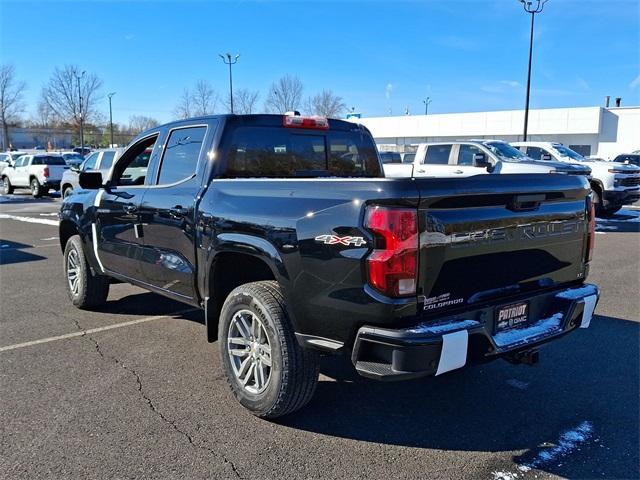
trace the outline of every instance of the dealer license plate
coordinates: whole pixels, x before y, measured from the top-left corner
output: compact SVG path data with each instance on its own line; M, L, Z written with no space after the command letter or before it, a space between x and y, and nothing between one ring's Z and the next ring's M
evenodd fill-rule
M496 312L495 325L495 333L501 332L515 328L526 326L529 320L529 302L522 302L506 305L498 308Z

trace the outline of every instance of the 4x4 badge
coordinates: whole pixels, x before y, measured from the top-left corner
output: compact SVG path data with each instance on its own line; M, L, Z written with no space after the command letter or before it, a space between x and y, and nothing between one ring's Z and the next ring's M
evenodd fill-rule
M337 244L349 246L349 245L353 245L358 247L366 244L364 237L349 236L325 235L322 235L315 237L315 241L321 242L328 245L337 245Z

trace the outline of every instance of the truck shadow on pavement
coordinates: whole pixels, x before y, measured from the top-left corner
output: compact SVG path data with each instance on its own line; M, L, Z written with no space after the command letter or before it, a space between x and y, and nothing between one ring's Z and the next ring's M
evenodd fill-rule
M456 451L515 452L513 473L520 475L530 467L565 477L592 478L597 476L624 478L637 477L640 446L639 403L639 345L640 323L597 315L588 330L580 330L542 348L540 365L533 367L511 365L501 360L438 377L398 383L380 383L342 372L354 370L345 358L329 357L323 364L322 373L335 381L321 379L316 395L307 408L280 421L282 425L326 435L401 446Z
M7 240L0 239L0 265L7 265L34 261L45 260L45 257L28 252L22 250L32 248L34 247L30 245Z
M640 232L640 211L628 209L624 209L610 217L596 219L596 231L606 233L617 233Z

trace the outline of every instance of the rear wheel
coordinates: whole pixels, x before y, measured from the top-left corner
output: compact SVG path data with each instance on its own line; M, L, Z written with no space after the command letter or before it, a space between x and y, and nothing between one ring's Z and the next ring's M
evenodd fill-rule
M302 348L298 343L288 317L280 288L276 281L262 281L242 285L231 292L224 303L220 316L218 337L220 344L221 362L229 385L236 399L253 414L265 418L276 418L300 409L309 402L315 391L319 373L319 355L314 351Z
M36 198L40 198L43 194L43 190L39 181L35 178L33 178L30 183L31 192L33 197Z
M91 269L87 262L82 241L78 235L74 235L68 241L65 247L64 256L64 269L66 280L67 293L70 299L75 306L82 309L87 309L104 304L108 295L109 287L109 281L108 277L92 273Z
M12 186L8 177L5 176L1 179L3 179L3 192L5 195L9 195L13 193L14 191L14 187Z
M620 206L609 207L601 210L601 216L612 216L619 211L622 207L622 205L618 205Z

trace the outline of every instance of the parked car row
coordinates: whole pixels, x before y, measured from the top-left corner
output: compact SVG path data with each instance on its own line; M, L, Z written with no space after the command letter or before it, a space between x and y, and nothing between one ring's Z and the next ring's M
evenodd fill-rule
M578 175L583 175L588 178L597 213L601 215L610 215L618 211L623 205L632 203L640 199L640 168L627 158L626 163L589 159L561 144L550 142L514 142L510 144L500 140L472 140L466 141L421 143L415 154L406 154L402 161L382 162L386 177L404 178L435 177L465 177L482 174L523 174L540 173ZM385 152L389 158L391 152Z

